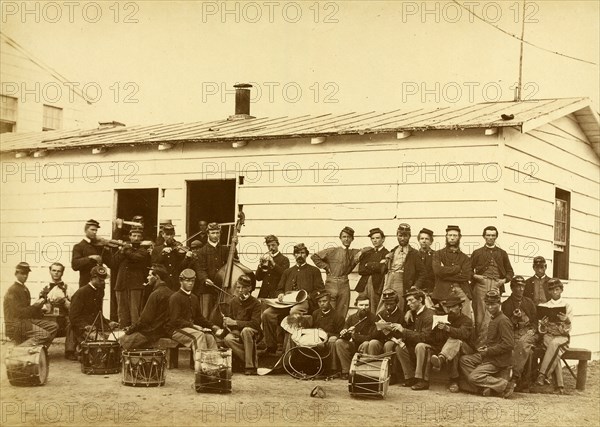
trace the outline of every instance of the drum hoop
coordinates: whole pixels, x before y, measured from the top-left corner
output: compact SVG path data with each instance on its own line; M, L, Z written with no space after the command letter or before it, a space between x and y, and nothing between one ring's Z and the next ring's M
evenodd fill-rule
M285 370L288 374L294 378L298 379L307 380L311 379L317 376L321 371L323 367L323 361L320 355L317 351L310 347L303 347L299 346L290 348L284 355L282 359L282 363ZM319 365L316 373L312 375L308 375L295 369L289 362L291 355L293 351L298 351L303 355L319 361ZM302 352L302 348L313 352L318 357L312 357L305 354L307 353Z

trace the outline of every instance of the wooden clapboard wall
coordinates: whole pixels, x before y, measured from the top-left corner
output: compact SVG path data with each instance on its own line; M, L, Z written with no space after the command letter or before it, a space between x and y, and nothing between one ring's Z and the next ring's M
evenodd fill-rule
M588 348L597 353L600 349L599 336L600 292L598 288L600 248L600 203L599 160L573 116L566 116L523 135L514 130L506 129L502 137L504 164L504 190L502 200L503 224L511 258L515 272L526 277L533 275L531 261L533 256L543 255L548 263L547 275L552 276L553 266L554 211L556 187L571 193L569 280L562 280L565 284L564 296L573 305L575 316L571 341L573 346Z

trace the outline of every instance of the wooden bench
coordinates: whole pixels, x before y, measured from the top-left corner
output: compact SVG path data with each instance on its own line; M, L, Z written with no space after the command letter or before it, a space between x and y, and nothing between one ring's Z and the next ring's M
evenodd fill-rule
M585 387L587 375L587 369L588 361L591 360L591 351L583 348L567 348L561 358L568 370L576 381L576 389L581 391L585 390ZM544 349L537 348L533 354L534 363L535 365L533 371L537 371L538 360L542 359L545 353ZM577 373L575 374L567 362L567 360L578 360Z
M166 354L167 369L178 368L178 364L179 348L188 348L171 339L167 338L161 338L152 344L152 347L167 351ZM194 355L192 350L190 348L190 368L194 370Z

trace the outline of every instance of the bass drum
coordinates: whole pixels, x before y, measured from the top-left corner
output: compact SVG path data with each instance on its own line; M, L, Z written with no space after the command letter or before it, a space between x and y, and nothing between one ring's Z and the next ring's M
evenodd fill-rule
M390 378L389 369L390 360L388 356L383 357L356 353L353 358L349 372L349 382L348 387L351 396L384 399L387 393Z
M18 347L18 346L11 349L6 357L5 362L7 370L7 376L10 383L15 386L37 386L44 385L48 377L49 367L46 347L40 346L36 346Z

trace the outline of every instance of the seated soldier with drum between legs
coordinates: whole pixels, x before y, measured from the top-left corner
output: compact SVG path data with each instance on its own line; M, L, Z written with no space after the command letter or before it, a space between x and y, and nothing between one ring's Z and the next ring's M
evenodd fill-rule
M256 344L257 340L261 334L260 324L261 312L261 304L256 298L251 295L252 283L250 278L246 275L241 275L236 282L235 291L236 296L229 302L229 315L223 317L223 327L230 331L224 338L224 345L232 349L233 356L244 362L246 375L256 375L257 371L258 363Z
M110 334L112 330L118 327L118 323L107 319L102 314L102 310L105 285L108 274L106 268L100 266L96 266L90 270L90 282L76 291L72 298L69 316L76 343L78 344L89 339L95 340L98 335L107 338Z
M44 345L46 348L50 345L58 330L58 325L54 322L43 319L42 307L45 301L42 297L32 304L29 290L25 284L31 270L29 264L25 262L20 262L15 269L15 283L9 288L4 297L4 311L6 331L7 336L15 341L17 345L26 346Z
M341 368L341 379L347 380L352 359L354 355L357 351L361 353L365 352L369 342L374 336L376 331L375 321L377 317L370 310L370 297L366 294L359 294L355 302L358 311L347 318L344 327L340 332L339 339L335 342L337 355L339 359Z

